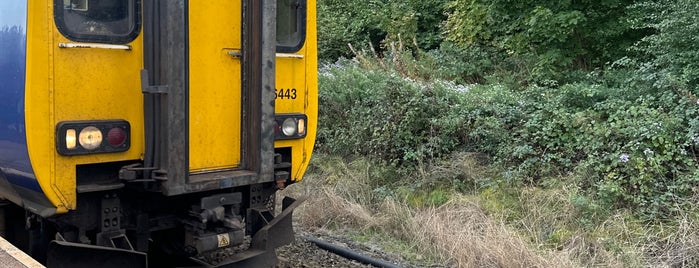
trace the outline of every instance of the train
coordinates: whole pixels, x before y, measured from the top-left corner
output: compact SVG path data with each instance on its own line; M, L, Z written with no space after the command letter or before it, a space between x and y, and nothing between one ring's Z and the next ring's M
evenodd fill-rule
M317 125L317 77L316 4L314 0L16 0L0 2L0 234L48 267L163 267L174 266L235 267L272 267L277 261L275 249L293 241L292 211L304 200L288 197L276 202L278 191L302 180L312 155Z

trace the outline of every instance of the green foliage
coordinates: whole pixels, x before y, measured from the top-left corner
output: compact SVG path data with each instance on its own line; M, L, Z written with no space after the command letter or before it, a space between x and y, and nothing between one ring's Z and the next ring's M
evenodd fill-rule
M452 111L451 106L459 103L459 94L451 89L448 84L425 84L409 80L394 73L377 70L365 70L350 62L343 62L322 71L319 79L320 87L320 121L323 126L318 133L319 149L329 152L343 155L356 154L369 155L395 165L413 165L425 159L436 157L453 150L459 142L459 123L443 117Z
M379 23L378 18L374 13L378 5L378 1L370 0L349 1L335 0L322 0L317 2L318 26L318 38L319 58L333 61L341 57L348 57L353 56L347 44L352 44L356 46L362 46L373 43L378 44L385 36L385 31L379 28Z
M691 148L688 132L688 121L697 114L697 108L689 105L676 96L669 96L664 100L655 100L650 96L644 96L632 102L626 101L609 101L595 108L604 111L611 111L605 123L594 127L592 131L603 132L609 147L615 150L608 154L601 151L591 152L592 156L582 165L592 169L598 180L596 184L600 198L608 203L625 206L632 205L650 216L661 215L668 215L672 212L678 211L692 193L692 186L698 178L694 178L691 173L696 163L692 154L688 152ZM678 110L672 108L679 104Z
M642 36L643 32L632 29L627 21L627 6L637 2L633 0L617 1L548 1L536 0L518 1L500 0L494 1L472 0L453 0L449 7L451 11L445 25L446 39L467 47L473 46L494 48L504 55L521 58L534 68L528 69L510 69L514 72L526 71L533 81L538 82L549 79L560 80L571 79L570 70L579 69L589 70L602 66L607 62L615 60L625 53L627 48Z
M318 29L319 55L322 60L332 62L342 57L349 58L354 56L348 45L349 44L357 48L368 48L370 44L374 50L381 51L391 42L400 42L414 49L431 49L439 47L442 40L440 25L446 19L445 10L446 4L449 0L394 0L388 1L372 0L345 1L339 0L320 0L317 5L318 17Z
M582 77L580 70L587 71L603 67L627 54L629 47L649 33L648 27L632 27L630 15L637 15L627 6L635 4L638 0L584 2L578 1L562 1L556 2L537 0L518 1L500 0L494 1L472 0L428 0L390 1L368 0L352 1L322 0L318 2L319 51L320 59L331 63L341 57L352 58L357 50L376 51L375 55L380 57L395 44L409 48L415 55L427 51L457 79L478 83L494 81L515 85L540 84L548 80L565 81L575 81ZM354 53L348 45L355 47Z
M698 94L697 87L699 83L699 43L696 39L699 34L699 26L696 22L699 11L699 2L690 0L680 0L674 1L663 0L659 1L645 1L630 8L636 15L632 21L635 28L652 30L653 34L645 37L635 46L636 50L643 52L646 57L641 57L633 67L639 70L635 78L646 81L650 81L658 88L675 88L687 85L694 94Z
M430 72L438 74L439 78L454 82L460 84L481 84L487 82L487 77L484 75L494 73L498 62L502 62L502 59L496 58L496 53L485 48L473 47L467 49L456 45L450 42L443 42L438 49L434 49L426 53L419 54L423 57L422 64L426 61L431 61L434 63L429 65Z
M692 96L673 91L659 92L653 88L630 85L619 88L585 83L531 87L516 91L501 85L466 87L434 80L427 83L418 79L440 75L423 75L428 71L408 72L406 67L395 71L396 66L423 62L361 58L366 61L363 65L347 61L326 67L320 75L321 127L318 134L318 150L343 155L365 155L408 171L459 150L486 154L511 169L502 181L509 183L514 181L536 183L542 178L573 173L580 174L579 186L605 206L635 208L647 217L665 217L690 204L687 199L694 194L699 177L694 175L696 162L695 153L699 138L699 108ZM429 195L434 193L416 191L411 196L419 203L428 203ZM401 72L421 75L414 78L405 77ZM486 180L481 182L483 187L494 186ZM607 75L615 76L611 69Z
M369 188L370 205L383 200L402 202L415 209L454 203L464 192L488 214L503 220L536 248L572 256L579 266L696 266L697 216L696 202L699 191L699 42L695 42L699 33L699 3L693 0L555 1L464 0L438 1L446 12L433 16L416 1L373 3L380 16L360 19L381 36L374 46L383 48L375 54L358 48L353 61L344 60L322 68L320 78L320 126L316 149L351 159L372 158L364 168L371 178L368 183L351 176L343 181ZM421 19L434 30L440 19L447 42L442 42L440 34L423 35ZM472 167L488 165L480 171ZM470 162L459 156L470 155ZM367 30L356 36L366 37ZM409 42L416 37L418 45Z
M580 183L586 189L593 190L604 204L636 208L647 216L668 215L689 204L686 199L693 194L693 186L697 178L692 175L696 162L693 150L691 125L699 111L694 103L673 92L667 92L659 97L647 94L636 95L623 90L589 85L565 85L556 90L539 87L532 87L526 91L532 105L527 107L525 123L512 135L514 149L512 153L505 151L499 152L502 159L506 159L517 166L517 171L534 179L544 176L552 176L576 171L586 176Z
M645 218L667 218L693 204L690 200L698 192L697 149L699 142L699 88L699 43L695 42L699 32L695 19L699 13L699 3L689 0L584 2L455 0L445 7L449 16L444 26L450 42L442 42L433 50L412 49L404 42L420 32L420 19L429 20L432 27L441 17L425 15L417 1L377 3L367 0L374 10L390 11L365 20L383 33L385 50L378 54L355 53L355 61L344 61L324 67L320 76L321 128L318 133L318 150L346 156L364 155L399 168L404 175L459 151L483 154L508 169L500 177L480 178L476 184L483 189L522 184L538 185L550 177L574 175L580 191L575 203L584 218L609 208L633 208ZM447 183L417 183L399 195L416 204L440 204L445 197L441 191ZM396 191L384 189L380 193L396 196ZM577 82L564 82L571 77L579 78ZM459 179L444 177L450 183Z

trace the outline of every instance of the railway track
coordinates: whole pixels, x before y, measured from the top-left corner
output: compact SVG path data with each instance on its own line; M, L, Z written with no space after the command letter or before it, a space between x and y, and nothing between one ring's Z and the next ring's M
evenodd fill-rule
M408 268L419 267L408 263L396 257L389 255L378 250L360 246L360 244L356 243L340 238L325 236L318 236L302 233L296 237L296 241L290 245L277 249L277 254L279 257L279 263L276 267L285 268L318 267L387 267L391 268L396 267L404 267Z
M416 266L405 263L380 252L376 252L369 249L362 249L356 248L356 245L350 245L338 238L326 237L322 239L308 234L304 234L296 237L296 241L290 245L278 249L277 251L279 262L276 267L281 268L312 267L383 267L390 268L403 267L410 268ZM46 268L41 264L33 259L4 239L0 236L0 267L7 268Z
M386 261L381 259L373 258L362 253L347 247L340 246L317 238L311 237L303 237L303 239L314 244L320 248L348 259L356 261L365 264L377 267L392 268L396 268L400 267L399 265L391 262Z

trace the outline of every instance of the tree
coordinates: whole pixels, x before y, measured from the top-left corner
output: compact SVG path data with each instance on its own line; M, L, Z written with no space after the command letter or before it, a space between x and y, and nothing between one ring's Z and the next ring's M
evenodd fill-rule
M454 0L449 6L450 13L445 25L446 38L462 46L472 46L491 47L512 56L530 60L532 65L531 74L536 80L564 78L566 73L572 69L590 70L602 66L606 63L617 59L626 53L628 48L643 36L645 32L631 27L628 17L627 7L638 0L612 0L590 1L573 0L563 1L527 0Z
M634 59L640 65L636 66L638 78L652 82L656 88L679 87L685 87L695 94L699 94L699 43L697 39L699 35L699 24L695 21L699 14L699 2L692 0L662 0L658 1L645 1L631 7L631 11L636 13L632 21L634 29L645 30L651 32L632 48L643 53Z
M387 43L400 41L405 46L424 50L438 48L442 41L441 25L446 18L445 7L449 0L356 0L352 1L334 0L318 0L318 29L319 55L321 60L334 61L341 57L352 57L348 43L358 48L367 48L369 44L377 51L381 51Z

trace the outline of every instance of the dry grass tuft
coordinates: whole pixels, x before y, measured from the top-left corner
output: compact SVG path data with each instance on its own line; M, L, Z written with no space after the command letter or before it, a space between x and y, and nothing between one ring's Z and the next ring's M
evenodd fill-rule
M452 264L456 267L573 267L570 263L553 255L545 255L533 249L516 233L510 230L505 224L486 215L477 203L466 201L453 200L446 204L436 208L414 209L391 199L386 199L375 209L370 209L346 199L325 188L322 193L310 199L299 216L299 223L307 228L324 228L341 227L362 230L379 230L383 233L412 245L419 254L429 256L439 262Z
M576 206L571 203L571 196L575 195L574 189L568 189L564 186L547 189L532 187L519 188L514 193L482 192L468 196L454 193L448 202L438 207L410 206L403 200L377 194L374 175L370 162L359 160L348 164L340 158L325 158L323 162L316 164L303 183L291 186L284 194L295 196L305 195L310 198L295 213L296 223L307 229L343 230L347 229L371 236L377 233L379 245L404 251L402 255L431 263L439 263L455 267L699 267L699 221L696 215L685 215L668 225L645 223L622 211L591 227L580 228ZM454 166L441 169L430 168L420 179L433 179L436 173L472 182L490 171L478 167L473 159L466 155L453 161Z
M534 250L514 232L501 222L496 220L485 214L479 204L469 201L454 200L442 206L418 212L411 223L412 232L416 235L416 242L422 245L431 245L431 251L459 267L573 267L570 263L552 256L545 256Z
M304 206L300 218L302 225L308 227L327 228L333 225L345 226L362 227L370 226L373 221L373 215L368 209L359 204L355 203L335 194L327 189L321 189L323 195L314 197L308 200Z
M687 215L684 215L677 221L678 225L674 226L665 226L670 230L667 235L655 239L643 247L646 258L644 260L643 266L654 267L699 267L699 225L696 220L691 220Z
M378 221L371 205L375 198L369 185L369 176L367 175L368 163L359 161L347 166L341 158L331 158L321 163L317 163L316 170L307 176L302 183L290 186L285 192L290 195L305 195L309 197L305 205L299 208L297 220L302 226L314 228L323 228L347 226L364 230L376 225Z
M478 203L455 197L447 204L437 207L416 209L390 198L377 198L371 188L367 163L357 162L346 165L341 161L330 160L322 165L306 178L303 183L289 187L290 195L306 194L309 198L296 214L296 222L305 228L338 229L350 228L355 230L379 232L400 241L418 254L439 263L447 263L456 267L567 267L572 265L552 255L548 255L531 248L518 234L511 230L501 221L487 215ZM457 163L473 164L465 160Z

